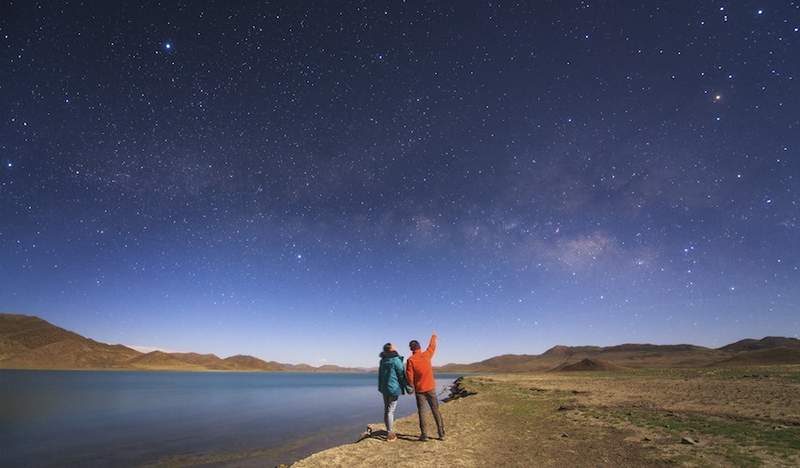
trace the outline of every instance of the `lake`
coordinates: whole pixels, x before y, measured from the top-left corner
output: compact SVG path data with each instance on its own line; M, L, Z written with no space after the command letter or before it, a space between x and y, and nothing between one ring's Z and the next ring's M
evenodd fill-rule
M203 462L244 465L267 466L290 462L315 451L355 440L368 423L381 422L383 408L375 374L235 373L218 372L36 371L0 370L0 466L84 466L135 465L169 461L182 463ZM400 398L397 417L406 416L415 410L413 395ZM456 376L437 375L439 389L449 385Z

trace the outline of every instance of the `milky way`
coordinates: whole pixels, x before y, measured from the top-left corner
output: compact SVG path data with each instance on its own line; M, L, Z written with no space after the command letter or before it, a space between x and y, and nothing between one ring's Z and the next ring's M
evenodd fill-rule
M539 352L554 344L610 344L630 342L721 344L740 338L800 334L800 2L354 2L23 2L3 2L0 30L0 310L37 315L103 341L230 354L242 352L291 362L371 364L382 342L424 338L434 328L441 334L441 361L470 361L505 352Z

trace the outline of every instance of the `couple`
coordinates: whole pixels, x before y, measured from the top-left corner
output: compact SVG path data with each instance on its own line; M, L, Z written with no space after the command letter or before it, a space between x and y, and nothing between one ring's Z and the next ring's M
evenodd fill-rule
M428 348L423 352L418 341L413 340L408 344L413 354L409 358L404 370L403 357L398 354L392 343L388 343L384 345L379 368L378 385L379 391L383 394L384 404L384 420L387 432L387 441L392 442L398 439L393 429L395 411L399 395L415 392L421 434L419 440L428 441L426 421L423 416L423 409L426 404L430 407L437 425L438 433L440 440L445 440L445 433L443 421L439 410L434 377L431 361L435 351L437 337L435 332L431 337Z

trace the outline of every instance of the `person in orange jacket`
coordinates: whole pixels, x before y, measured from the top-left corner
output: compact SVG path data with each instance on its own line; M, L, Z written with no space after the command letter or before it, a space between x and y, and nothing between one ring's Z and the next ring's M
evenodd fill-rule
M445 430L443 421L439 410L435 379L431 363L432 358L435 352L437 343L437 335L433 333L426 351L422 352L418 340L412 340L409 344L412 355L407 359L406 372L407 382L414 389L418 411L419 421L421 434L420 441L428 441L426 422L423 416L423 410L426 403L430 408L436 423L440 440L445 440Z

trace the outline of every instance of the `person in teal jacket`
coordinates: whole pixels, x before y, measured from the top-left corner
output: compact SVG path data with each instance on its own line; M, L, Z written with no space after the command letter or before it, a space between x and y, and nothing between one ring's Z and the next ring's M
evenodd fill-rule
M408 392L408 385L406 379L406 375L403 364L403 357L398 354L391 343L386 343L383 347L383 352L380 353L380 361L378 373L378 389L383 396L384 402L384 420L387 432L387 441L391 442L397 440L397 437L393 430L394 416L399 396Z

